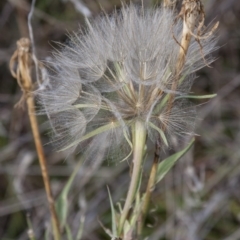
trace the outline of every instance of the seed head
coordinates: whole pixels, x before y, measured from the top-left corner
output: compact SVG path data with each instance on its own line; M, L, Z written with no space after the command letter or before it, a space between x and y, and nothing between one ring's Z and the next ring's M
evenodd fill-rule
M47 113L54 133L54 141L60 150L74 150L78 147L86 152L89 159L100 151L104 155L112 156L112 152L120 152L122 160L131 155L132 137L131 126L137 121L142 121L147 129L148 140L155 142L160 140L166 145L170 145L171 139L181 137L192 132L195 118L195 111L186 100L185 96L189 93L194 76L194 72L204 66L203 55L209 64L213 60L209 54L214 50L214 38L210 37L202 41L202 53L200 53L197 42L191 41L185 62L182 68L181 75L176 74L176 70L179 52L179 47L172 35L173 29L176 39L180 40L183 26L181 19L175 21L176 17L171 10L159 8L146 10L131 5L127 7L123 7L121 11L109 16L104 16L87 23L87 31L71 34L69 43L63 46L61 51L55 52L49 72L50 86L39 93L39 99L44 107L43 112ZM171 111L167 110L167 102L171 94L175 96ZM179 76L177 88L172 91L172 86L175 81Z

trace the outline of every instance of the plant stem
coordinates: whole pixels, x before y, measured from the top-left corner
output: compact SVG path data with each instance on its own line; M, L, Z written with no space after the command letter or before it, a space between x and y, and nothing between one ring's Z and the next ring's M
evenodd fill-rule
M152 166L150 174L146 191L144 197L143 196L142 212L140 216L140 218L138 228L138 235L140 238L142 231L143 227L149 206L151 195L152 191L154 190L156 177L158 167L159 159L159 148L157 145Z
M176 3L176 0L163 0L163 6L166 7L175 7Z
M34 102L33 97L29 95L27 98L28 112L30 120L32 130L36 147L40 165L43 179L46 192L49 206L52 220L54 237L55 240L59 240L60 238L60 227L54 203L54 201L52 193L48 174L47 169L46 162L42 145L39 133L37 121L35 114L34 107L35 106Z
M27 220L28 230L27 234L28 233L29 240L36 240L32 225L32 223L31 223L29 215L27 215Z
M173 92L170 96L167 108L167 112L169 116L170 113L173 105L175 95L174 93L177 89L179 82L180 76L185 64L186 60L187 53L189 48L192 37L192 33L194 30L196 26L197 21L199 21L198 18L200 19L202 9L201 4L202 3L198 0L188 1L184 0L182 4L182 8L180 13L179 14L183 19L183 27L178 58L176 65L176 69L175 78L172 85L171 90Z
M16 78L18 83L20 87L23 92L23 96L18 104L18 105L22 103L22 100L26 100L30 122L35 144L38 156L42 174L44 184L51 215L52 224L53 228L54 240L60 240L60 226L55 207L48 174L46 161L41 141L37 121L35 111L35 106L34 99L32 93L33 87L31 75L31 69L30 71L32 60L32 55L30 51L31 47L30 41L26 38L21 38L17 43L17 49L14 53L10 61L10 68L12 75ZM14 67L17 62L17 66L16 73Z
M130 185L128 191L127 196L123 210L120 219L118 231L119 236L121 235L124 225L126 219L130 209L135 197L138 186L140 173L141 173L143 158L143 154L146 141L146 129L143 122L139 121L135 122L133 137L134 135L133 144L134 142L133 157L133 170Z

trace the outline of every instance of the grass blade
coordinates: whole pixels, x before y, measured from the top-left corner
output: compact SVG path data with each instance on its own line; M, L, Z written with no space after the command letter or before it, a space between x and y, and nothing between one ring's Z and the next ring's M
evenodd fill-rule
M164 160L159 164L157 172L156 183L160 182L168 172L183 155L191 148L195 140L196 139L192 139L190 143L187 146L187 147L180 151L170 156Z
M109 123L94 130L90 132L84 136L80 139L76 141L75 141L69 145L64 148L60 150L60 152L68 149L74 146L75 145L80 143L92 137L102 133L111 129L113 129L121 125L117 122L113 123Z
M76 240L81 240L83 233L84 226L85 220L85 216L81 216L79 229L77 235Z
M167 139L163 131L155 125L153 123L149 122L148 121L149 126L154 129L158 131L162 139L166 145L167 147L168 145Z
M213 98L217 96L217 94L211 94L209 95L185 95L176 97L176 99L180 99L184 98L191 99L209 99Z
M66 224L66 227L65 227L67 235L67 240L73 240L72 234L70 228L68 224Z
M113 203L111 196L111 194L109 189L107 186L108 192L110 203L111 208L112 220L112 233L115 238L117 235L116 219L115 211Z
M80 160L70 177L67 182L57 200L56 204L56 208L62 229L66 224L67 215L68 211L68 195L74 180L77 174L82 163L82 160Z

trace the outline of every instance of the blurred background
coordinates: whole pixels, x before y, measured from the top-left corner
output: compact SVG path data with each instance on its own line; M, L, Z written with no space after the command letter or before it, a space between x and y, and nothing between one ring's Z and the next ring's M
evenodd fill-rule
M195 144L191 151L181 159L175 167L156 188L153 193L151 207L144 233L151 240L169 239L174 240L240 240L240 234L240 51L240 0L204 0L207 24L213 21L221 21L217 32L219 49L215 54L216 59L211 68L206 67L197 73L198 77L193 85L192 92L198 94L206 94L217 93L217 97L208 101L195 101L198 105L198 123L196 129L197 136ZM15 79L11 76L8 65L11 57L16 48L16 41L23 37L28 37L27 17L31 6L31 0L0 0L0 7L0 236L0 240L27 239L27 218L31 221L37 239L43 239L50 225L48 208L39 166L26 109L14 108L22 94ZM108 228L112 226L109 199L107 193L106 184L110 187L114 202L124 197L126 193L129 180L129 169L126 163L97 162L92 161L81 167L69 195L69 201L68 224L75 235L84 219L83 240L97 240L110 239L100 225L99 220ZM103 11L110 14L116 8L121 8L121 0L37 0L32 20L32 24L37 58L42 61L51 55L53 41L64 43L67 39L66 34L83 26L85 17L93 18ZM49 168L49 173L54 194L57 197L79 160L79 156L71 156L66 160L64 154L55 152L49 142L44 116L38 116L40 129ZM144 0L144 6L161 6L161 0Z

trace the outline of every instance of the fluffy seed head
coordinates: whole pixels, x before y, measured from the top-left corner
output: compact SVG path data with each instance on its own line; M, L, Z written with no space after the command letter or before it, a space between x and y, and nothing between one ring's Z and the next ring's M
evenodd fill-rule
M49 72L50 86L39 93L39 99L44 107L43 112L47 113L54 135L54 141L58 147L63 150L69 149L73 150L79 146L86 154L90 158L99 151L104 155L110 157L112 152L120 152L122 160L131 155L132 138L130 128L138 120L144 122L148 134L148 138L155 143L159 139L167 145L173 137L178 138L185 134L192 133L195 115L195 111L187 102L184 96L188 95L194 76L194 72L204 66L203 55L210 64L212 60L209 54L214 50L214 41L212 37L202 40L202 54L197 42L191 41L176 91L172 92L172 85L176 77L176 68L179 51L179 47L172 35L173 31L176 39L181 39L182 24L180 20L173 25L175 14L170 10L160 8L146 10L130 5L130 7L123 7L121 11L109 16L104 16L87 23L87 31L75 33L70 36L70 42L62 47L61 51L55 52L52 62L48 64L51 68ZM174 94L175 98L171 112L167 111L167 102L170 94Z

